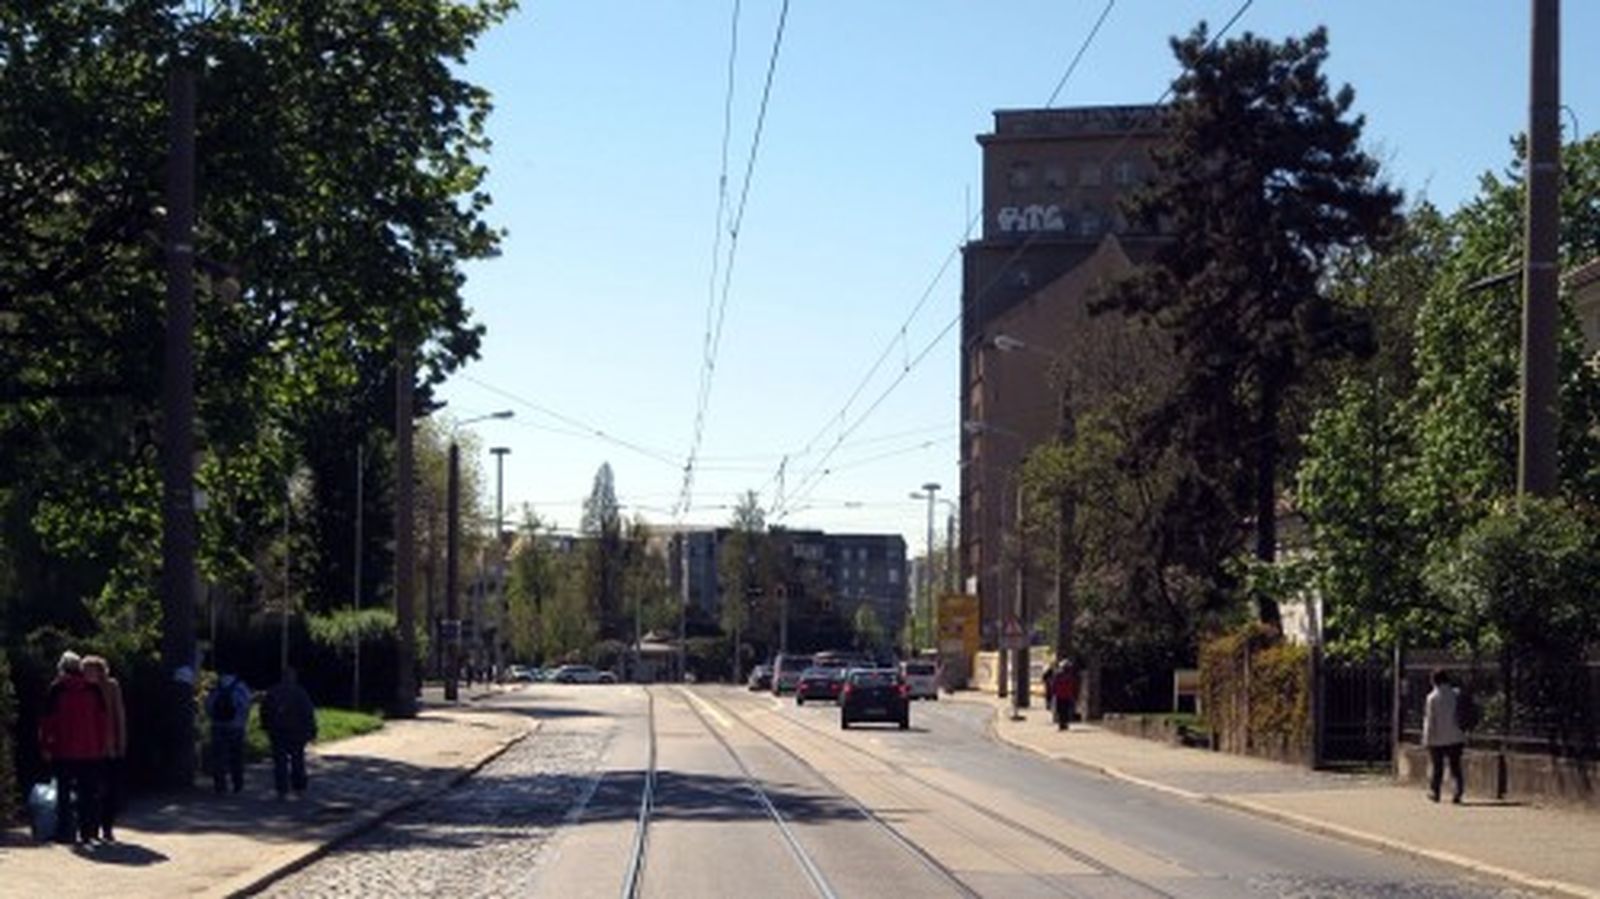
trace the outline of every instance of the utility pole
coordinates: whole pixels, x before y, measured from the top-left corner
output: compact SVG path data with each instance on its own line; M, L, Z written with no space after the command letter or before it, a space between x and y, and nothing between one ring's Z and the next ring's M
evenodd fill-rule
M946 584L945 589L947 594L957 594L957 555L955 525L956 516L954 511L947 511L946 528Z
M1075 573L1073 537L1076 515L1075 497L1072 485L1063 484L1058 497L1058 525L1055 567L1057 625L1055 639L1055 655L1058 665L1069 658L1075 614L1075 598L1073 594L1073 582ZM1061 389L1059 439L1064 448L1070 446L1075 439L1075 419L1071 401L1070 386L1063 382Z
M180 788L191 786L196 765L193 733L195 709L194 686L197 677L195 644L196 520L194 502L194 346L195 74L187 54L181 50L173 55L174 65L168 77L169 151L166 190L167 210L165 244L167 309L164 343L163 412L163 514L161 591L165 707L171 711L163 733L162 754L168 761L163 778L167 787Z
M393 700L392 715L402 718L415 717L417 709L415 614L414 449L413 394L415 377L413 352L409 337L397 333L396 348L396 409L395 429L396 451L395 556L394 590L396 619L401 642L396 674L396 694ZM397 321L397 330L405 326Z
M286 478L285 485L284 525L283 593L280 620L280 680L287 670L289 662L289 624L291 605L291 565L292 557L290 545L291 537L292 503L292 478Z
M505 536L505 531L503 521L503 477L505 456L511 452L510 447L492 447L490 453L496 457L496 543L503 543Z
M505 456L511 452L509 447L491 447L490 453L496 458L496 501L494 569L497 573L497 589L495 594L497 626L491 652L495 669L500 670L502 660L501 647L505 640L508 617L506 591L508 577L507 564L510 546L509 534L505 531L503 517L503 479ZM481 595L487 598L486 585L480 584Z
M1032 629L1028 611L1026 587L1027 572L1024 537L1024 489L1019 473L1016 489L1016 575L1015 610L1016 620L1022 631L1021 643L1015 651L1014 660L1013 709L1030 708L1030 675L1029 644Z
M1519 496L1553 497L1557 487L1558 371L1557 348L1560 161L1559 36L1559 0L1532 0L1529 132L1529 155L1525 249L1523 327L1519 457Z
M353 556L353 610L359 614L362 603L363 523L364 513L364 456L365 446L364 442L357 446L355 497L354 547ZM352 709L361 709L361 628L358 620L353 637L353 660Z
M677 682L683 682L686 671L686 645L687 617L691 598L690 585L690 557L691 533L686 529L679 533L680 547L681 594L678 648L678 667Z
M919 610L918 621L924 626L923 641L930 642L931 623L930 619L933 602L933 594L935 582L933 569L934 559L934 522L936 495L940 487L939 483L929 482L921 486L927 498L926 552L924 570L923 608ZM919 647L915 644L912 648L914 656ZM916 627L912 631L915 643Z
M445 597L446 607L442 638L445 642L445 666L444 699L450 703L459 699L458 675L461 628L458 605L459 543L459 447L453 435L448 448Z

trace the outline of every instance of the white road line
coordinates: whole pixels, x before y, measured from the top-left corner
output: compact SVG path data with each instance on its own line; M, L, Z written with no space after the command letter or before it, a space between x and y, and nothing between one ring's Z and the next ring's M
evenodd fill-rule
M712 717L724 730L732 731L734 727L733 722L718 710L686 688L680 687L679 690L702 710Z

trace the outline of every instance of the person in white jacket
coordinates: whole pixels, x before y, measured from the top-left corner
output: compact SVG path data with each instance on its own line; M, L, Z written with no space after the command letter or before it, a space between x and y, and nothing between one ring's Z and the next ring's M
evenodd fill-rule
M1435 669L1431 674L1432 689L1426 698L1422 740L1429 753L1431 765L1429 797L1434 803L1439 801L1444 764L1448 763L1454 786L1452 801L1457 804L1461 803L1464 788L1462 770L1462 758L1466 737L1458 719L1459 691L1453 686L1449 673L1441 669Z

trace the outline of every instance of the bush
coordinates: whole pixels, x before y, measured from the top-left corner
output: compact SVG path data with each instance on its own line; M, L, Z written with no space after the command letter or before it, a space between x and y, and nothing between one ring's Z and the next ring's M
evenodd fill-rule
M1200 656L1201 692L1204 716L1221 750L1289 761L1308 760L1311 747L1309 652L1305 647L1287 644L1276 631L1254 623L1202 644Z

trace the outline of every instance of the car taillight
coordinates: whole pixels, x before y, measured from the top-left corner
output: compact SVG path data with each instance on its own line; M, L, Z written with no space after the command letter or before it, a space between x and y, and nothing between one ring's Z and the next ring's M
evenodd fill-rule
M903 698L908 697L909 693L909 688L908 684L902 683L898 685L899 695Z
M842 687L841 693L841 697L848 697L851 692L851 687L848 683Z

